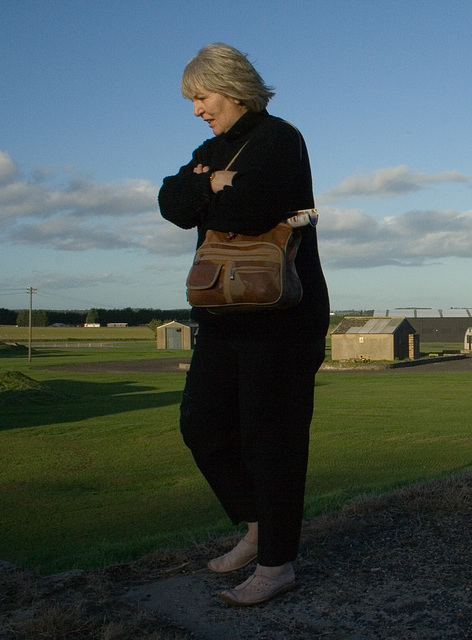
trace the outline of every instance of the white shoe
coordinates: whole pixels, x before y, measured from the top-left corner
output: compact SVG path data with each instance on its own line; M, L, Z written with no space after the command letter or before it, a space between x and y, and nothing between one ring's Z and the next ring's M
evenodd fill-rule
M210 571L217 573L228 573L245 567L257 558L257 543L248 543L245 539L241 539L235 547L229 552L208 562L207 566Z
M225 591L219 594L219 597L227 603L238 606L249 606L263 603L278 595L286 592L294 588L295 584L295 575L290 564L289 568L280 575L270 575L264 574L262 569L258 566L255 573L245 581L234 589Z

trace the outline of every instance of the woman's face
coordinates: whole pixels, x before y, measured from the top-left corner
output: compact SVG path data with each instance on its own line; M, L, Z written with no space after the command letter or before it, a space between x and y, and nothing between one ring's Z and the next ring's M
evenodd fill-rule
M241 104L235 99L227 97L215 92L201 90L193 99L194 111L194 115L201 118L208 123L215 136L219 135L229 130L243 114L247 111L247 107Z

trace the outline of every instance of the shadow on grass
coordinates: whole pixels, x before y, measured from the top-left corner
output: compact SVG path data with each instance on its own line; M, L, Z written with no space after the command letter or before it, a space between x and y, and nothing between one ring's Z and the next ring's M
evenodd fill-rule
M139 385L132 381L94 382L56 379L47 381L47 387L39 392L32 390L15 390L2 392L2 403L0 407L0 431L17 428L26 428L61 423L76 422L90 418L117 414L125 412L163 407L181 403L182 390L170 391L158 391L155 387Z

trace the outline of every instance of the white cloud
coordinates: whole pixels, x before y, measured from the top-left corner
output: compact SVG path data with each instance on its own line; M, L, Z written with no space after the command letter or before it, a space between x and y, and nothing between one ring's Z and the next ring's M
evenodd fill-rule
M77 217L88 217L100 215L115 216L124 215L157 209L157 194L158 188L150 182L145 180L129 180L122 184L102 184L81 180L73 180L65 189L55 189L31 182L13 182L0 187L0 206L3 219L29 217L49 217L59 214Z
M2 242L9 244L42 247L53 250L80 252L90 250L136 250L166 259L192 254L196 243L196 230L182 230L161 218L157 203L158 186L146 180L131 180L118 183L102 183L89 179L67 179L61 188L49 169L37 172L28 179L19 179L17 168L8 154L4 152L0 156L0 174L4 181L0 185L0 220ZM368 267L393 264L408 266L440 261L450 257L472 257L472 211L438 210L411 211L393 216L371 215L358 208L350 209L324 204L319 226L320 248L324 266L334 268ZM323 198L352 194L378 196L394 195L437 182L467 182L470 178L456 172L429 174L413 172L404 166L391 169L381 169L372 176L347 178L339 186L324 193Z
M327 190L320 196L324 202L328 202L354 196L382 198L394 196L416 191L429 184L457 182L466 183L471 181L471 177L456 171L449 171L433 174L413 171L406 166L379 169L372 175L360 175L350 176L342 181L338 186Z
M157 220L155 216L142 216L140 220L136 223L128 221L127 225L129 229L129 233L133 234L140 246L148 250L150 253L168 256L176 256L194 253L196 247L197 235L196 229L184 230L179 228L167 221Z
M134 245L132 239L124 236L118 229L100 224L85 224L71 218L56 218L35 223L25 223L14 228L8 236L11 242L18 244L40 245L55 249L73 251L80 251L90 249L107 249L128 248Z
M0 184L11 181L16 176L17 172L17 168L13 160L10 155L6 152L0 150Z
M43 171L37 168L29 180L17 180L18 169L8 154L0 152L0 219L4 222L12 218L38 217L46 218L58 215L87 218L97 216L112 216L129 215L158 209L157 204L158 187L147 180L138 179L127 180L122 183L101 183L75 177L70 178L62 188L55 187L44 182L47 177L51 177L51 170L47 168ZM40 174L42 181L37 181Z
M472 210L461 212L451 210L411 211L402 215L386 217L382 219L364 214L358 211L325 208L319 227L320 249L324 265L333 268L366 268L374 266L391 265L410 266L434 262L448 257L461 257L470 258L472 254Z
M0 169L5 180L0 186L0 224L4 241L16 244L39 245L59 250L80 251L91 249L101 249L140 248L151 253L173 256L191 253L195 250L196 232L182 230L163 220L160 215L157 202L158 186L146 180L128 180L121 183L99 183L90 179L76 178L69 179L62 188L49 184L46 179L52 179L50 168L36 169L30 180L17 180L18 171L10 156L5 153L0 158Z

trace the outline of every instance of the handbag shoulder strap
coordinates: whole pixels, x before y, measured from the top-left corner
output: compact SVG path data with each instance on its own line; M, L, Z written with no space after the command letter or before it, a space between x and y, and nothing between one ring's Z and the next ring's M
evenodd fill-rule
M247 144L248 144L249 140L247 140L237 152L233 157L225 168L225 170L229 170L230 167L242 151ZM292 124L286 121L284 121L288 124L297 132L299 141L299 148L300 162L302 159L302 140L301 135L298 129Z
M234 156L230 161L224 170L229 170L230 167L242 151L249 141L248 139L237 152Z
M299 148L300 162L302 159L302 138L299 130L291 123L287 121L283 121L285 122L289 125L296 131L298 135L299 144ZM250 139L248 139L237 152L230 161L226 167L225 170L229 170L230 167L244 148L248 143Z

